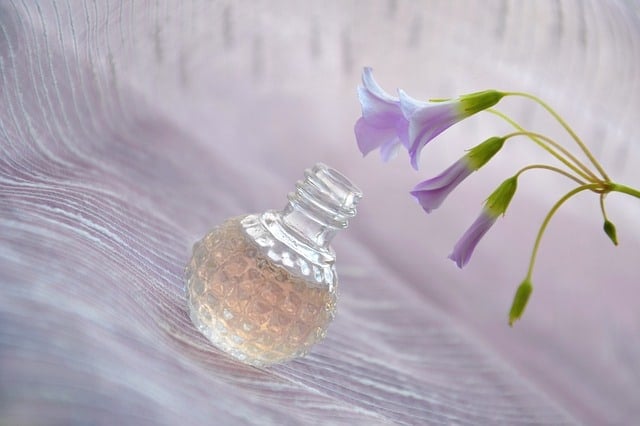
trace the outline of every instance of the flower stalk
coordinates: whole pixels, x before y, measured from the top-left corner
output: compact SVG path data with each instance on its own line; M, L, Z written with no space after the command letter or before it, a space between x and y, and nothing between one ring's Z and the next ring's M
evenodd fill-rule
M578 194L587 191L598 195L602 217L604 221L603 230L614 245L618 246L618 234L615 226L608 218L605 207L605 196L613 191L640 199L640 190L629 186L613 182L603 167L579 136L553 108L537 96L523 92L505 92L489 90L447 99L433 99L428 102L418 101L399 89L397 99L388 95L374 82L371 68L366 68L363 74L363 85L358 88L363 114L354 127L359 148L364 155L378 147L385 162L392 157L389 153L403 147L407 150L412 165L417 171L419 157L424 147L451 126L482 111L498 116L516 130L499 137L495 136L468 150L466 154L438 175L417 184L411 192L427 214L439 207L452 191L474 172L488 164L493 157L501 151L507 140L523 136L529 139L559 162L560 166L542 163L525 165L502 183L486 200L480 214L458 241L449 257L461 268L467 264L481 239L505 213L517 189L519 176L529 170L549 171L569 179L577 185L558 199L543 219L534 242L526 274L515 294L508 317L510 326L522 317L533 290L532 277L541 241L551 219L566 202ZM588 160L588 164L582 161L562 144L543 134L526 129L508 115L494 108L502 99L509 96L522 98L535 102L550 114L562 127Z
M610 181L610 178L583 141L578 136L575 132L557 112L545 102L537 96L523 92L510 92L505 94L505 96L518 96L527 98L537 103L553 116L567 132L586 155L602 176L605 181Z

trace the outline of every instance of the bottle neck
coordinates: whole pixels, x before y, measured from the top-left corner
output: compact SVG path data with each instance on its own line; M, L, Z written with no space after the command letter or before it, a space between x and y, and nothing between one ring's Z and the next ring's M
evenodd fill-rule
M337 171L319 163L312 168L305 171L305 180L297 182L295 190L288 195L289 202L285 208L274 216L274 212L263 215L263 222L272 232L293 249L303 254L307 251L314 250L318 251L324 261L333 261L333 253L329 244L338 231L347 228L349 219L356 215L356 205L362 196L362 192L345 177Z
M331 241L336 234L338 230L324 223L318 223L306 210L298 209L290 204L281 212L282 222L288 232L300 239L320 248L329 249Z

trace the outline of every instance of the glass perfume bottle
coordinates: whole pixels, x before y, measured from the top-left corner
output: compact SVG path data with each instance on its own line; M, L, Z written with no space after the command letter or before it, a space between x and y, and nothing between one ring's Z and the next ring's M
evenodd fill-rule
M328 326L334 316L337 297L337 277L335 267L335 254L330 244L337 231L348 227L348 219L356 215L356 205L362 194L350 181L337 171L319 163L305 172L305 180L297 183L295 191L289 194L289 202L283 211L273 211L230 218L204 236L202 240L194 244L192 257L186 269L187 297L190 316L194 324L215 346L241 361L256 366L265 366L305 355L313 345L324 338Z

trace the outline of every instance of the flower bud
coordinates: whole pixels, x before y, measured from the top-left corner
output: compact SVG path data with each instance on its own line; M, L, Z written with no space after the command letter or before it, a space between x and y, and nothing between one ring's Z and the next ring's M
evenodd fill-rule
M517 188L517 176L513 176L505 180L486 200L485 207L488 212L496 217L505 213L514 195Z
M467 116L469 116L496 105L505 95L504 93L493 90L482 91L460 96L459 100L461 105L461 113Z
M491 137L478 145L470 149L466 155L467 162L470 168L475 171L479 169L487 163L502 147L506 139L502 137Z
M515 321L519 319L522 315L532 292L532 284L528 278L521 283L516 292L509 314L509 325L512 326Z
M616 247L618 244L618 242L616 228L614 224L608 220L605 220L603 228L605 233L610 239Z

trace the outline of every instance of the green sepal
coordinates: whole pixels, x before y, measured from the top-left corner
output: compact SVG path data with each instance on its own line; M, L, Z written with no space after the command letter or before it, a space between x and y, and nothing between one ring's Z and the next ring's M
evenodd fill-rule
M608 220L605 220L603 228L605 233L610 239L616 247L618 244L618 242L616 228L614 224Z
M517 290L515 295L513 301L509 314L509 326L513 326L513 324L516 320L520 319L525 309L533 288L531 283L529 279L525 279L520 285Z
M469 167L473 170L476 171L486 164L502 147L506 139L503 137L491 137L478 145L468 150L466 156Z
M504 215L517 189L517 175L509 178L504 181L500 185L487 199L485 203L485 207L489 213L496 217Z
M505 95L504 93L494 90L487 90L460 96L461 111L464 116L468 116L484 110L497 104Z

